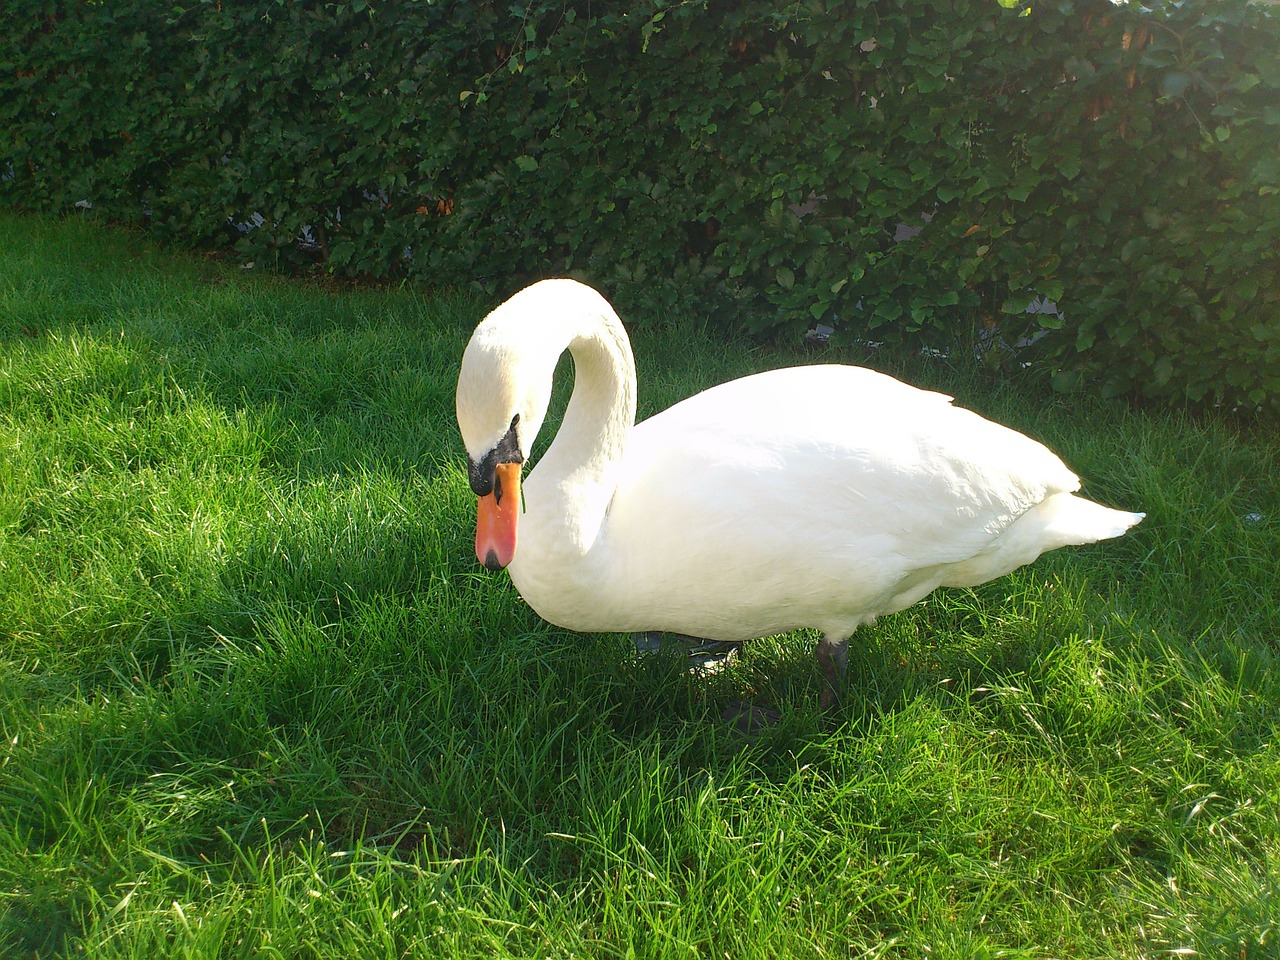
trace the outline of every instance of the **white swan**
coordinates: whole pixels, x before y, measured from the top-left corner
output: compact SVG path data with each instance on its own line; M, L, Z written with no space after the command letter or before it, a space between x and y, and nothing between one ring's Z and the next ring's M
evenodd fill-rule
M972 586L1005 574L1051 549L1119 536L1143 518L1072 496L1080 481L1052 452L1034 440L952 405L949 396L920 390L868 369L836 365L800 366L750 376L709 389L635 426L636 371L627 335L615 312L598 292L573 280L545 280L514 295L479 324L463 355L455 407L478 503L476 557L491 570L506 567L521 596L547 621L575 631L662 631L735 642L810 626L824 632L816 651L825 676L822 704L832 702L847 656L847 640L858 626L915 603L938 586ZM556 363L566 348L573 357L576 379L560 430L521 488L521 469L545 417Z

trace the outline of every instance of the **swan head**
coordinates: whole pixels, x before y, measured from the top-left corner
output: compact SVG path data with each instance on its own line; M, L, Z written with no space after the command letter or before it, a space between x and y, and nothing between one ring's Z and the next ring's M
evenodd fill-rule
M558 360L567 348L574 357L575 385L557 438L543 456L543 464L573 460L602 474L634 422L635 363L621 322L607 301L593 288L571 279L548 279L521 290L490 313L476 328L463 355L456 393L456 415L469 460L469 482L479 501L476 550L479 561L493 571L508 566L515 554L517 518L522 506L520 493L521 471L546 417ZM598 503L602 512L609 501L607 496ZM589 501L578 496L578 506Z
M477 517L476 554L481 563L490 570L500 570L509 564L515 555L517 519L521 504L521 472L525 456L519 445L517 428L521 416L516 413L504 437L480 457L468 454L468 482L478 499Z
M545 341L533 336L537 326L521 321L520 311L511 309L515 297L489 315L475 331L463 355L456 395L456 418L468 456L468 481L478 500L476 551L478 560L491 570L500 570L510 563L516 548L516 521L520 506L521 470L546 415L558 349L552 356Z

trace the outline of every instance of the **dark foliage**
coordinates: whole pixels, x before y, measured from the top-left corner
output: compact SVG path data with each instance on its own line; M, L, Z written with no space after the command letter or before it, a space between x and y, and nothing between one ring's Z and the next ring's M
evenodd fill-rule
M988 326L1010 344L1047 325L1035 351L1059 386L1276 415L1280 398L1280 17L1244 0L1154 6L1071 0L1008 9L991 0L800 0L796 3L532 0L527 4L410 0L163 2L150 0L0 0L0 198L14 206L55 212L88 200L99 215L151 228L179 245L232 247L254 262L375 278L411 274L497 296L536 276L575 273L602 287L630 319L696 309L721 326L791 336L824 319L843 337L943 345ZM1057 301L1061 317L1025 313L1034 297Z

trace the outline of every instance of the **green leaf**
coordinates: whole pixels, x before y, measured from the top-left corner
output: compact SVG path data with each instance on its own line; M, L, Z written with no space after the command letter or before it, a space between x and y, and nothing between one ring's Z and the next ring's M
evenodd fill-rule
M1051 379L1051 384L1054 390L1060 393L1070 394L1082 392L1084 386L1084 380L1078 371L1070 370L1061 370L1054 373Z
M515 164L521 171L527 173L535 171L539 168L539 163L535 158L527 155L520 155L515 158Z
M1182 72L1171 72L1164 75L1161 80L1160 86L1161 96L1165 98L1178 98L1183 96L1192 81L1190 75Z
M1024 182L1012 186L1008 189L1007 194L1013 200L1020 202L1025 202L1029 197L1036 184L1029 182Z
M1002 313L1011 314L1017 314L1025 312L1027 308L1035 297L1033 293L1025 292L1021 292L1012 295L1005 299L1000 308Z

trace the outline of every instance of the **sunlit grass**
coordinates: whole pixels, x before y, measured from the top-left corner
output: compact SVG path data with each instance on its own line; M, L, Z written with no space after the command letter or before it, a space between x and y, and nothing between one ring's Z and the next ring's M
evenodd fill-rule
M807 633L760 640L719 677L691 678L674 655L638 657L628 636L571 635L540 622L505 580L479 571L471 551L472 507L451 409L456 366L470 329L489 305L443 293L337 290L258 277L218 263L178 259L85 223L1 217L0 282L0 951L12 956L195 957L1028 957L1275 956L1280 922L1280 441L1225 426L992 384L961 362L903 361L896 368L1056 447L1101 501L1149 514L1126 539L1056 554L975 591L946 591L854 638L847 698L834 717L818 711L819 677ZM749 370L799 361L804 354L722 343L674 319L659 332L636 325L642 413ZM720 714L738 699L779 710L781 720L747 741Z

